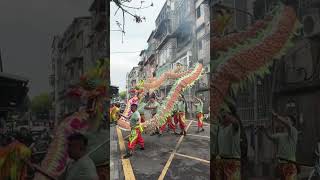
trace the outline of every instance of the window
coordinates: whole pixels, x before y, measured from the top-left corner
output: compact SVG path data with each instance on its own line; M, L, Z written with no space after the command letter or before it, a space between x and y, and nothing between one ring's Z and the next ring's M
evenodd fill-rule
M202 17L201 16L201 11L200 6L199 6L196 11L197 17L198 18Z
M198 43L198 46L201 51L202 48L202 41L201 39Z

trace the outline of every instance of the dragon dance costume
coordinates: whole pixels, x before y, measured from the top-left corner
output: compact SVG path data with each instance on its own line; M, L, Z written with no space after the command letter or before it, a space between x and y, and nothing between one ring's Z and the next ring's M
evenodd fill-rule
M111 122L114 122L118 120L119 118L120 117L116 114L121 111L120 110L117 106L115 106L111 108L110 111L110 118Z
M9 179L22 180L26 180L27 178L27 165L22 161L30 159L31 155L31 150L23 144L17 141L15 141L5 147L0 147L0 179L6 180Z
M144 114L145 110L146 109L144 109L146 105L146 103L142 102L140 102L138 106L138 110L137 110L140 114L141 119L141 123L144 123L145 121L145 112Z
M232 124L228 124L230 125L224 126L219 125L218 127L217 136L218 140L217 145L218 155L216 159L215 159L213 163L214 177L215 180L240 180L241 178L241 163L240 158L241 154L240 143L240 129L235 130Z
M290 130L289 132L277 133L272 135L271 138L272 138L274 143L277 144L277 156L278 160L277 173L280 177L281 180L296 180L298 172L297 167L295 162L296 160L295 155L298 136L298 132L296 128L292 126L290 126Z
M279 162L277 167L278 175L280 176L280 180L296 180L297 178L297 169L295 164L294 163L286 162Z
M160 103L156 101L155 101L148 106L153 108L155 109L151 109L153 110L151 111L152 117L156 115L159 109L160 105Z
M212 164L214 173L213 176L214 176L214 180L240 180L241 178L240 170L241 166L241 164L239 160L225 159L216 159Z
M196 108L196 117L198 121L198 126L199 130L201 127L203 130L203 117L204 119L203 110L203 103L200 99L199 102L200 103L195 104Z
M185 123L185 105L184 101L179 101L177 105L177 111L174 117L175 124L176 124L180 123L179 124L181 131L184 131L186 126Z
M130 126L132 127L131 129L131 133L129 137L128 148L129 150L133 151L137 143L138 144L139 144L141 148L144 148L144 139L142 137L143 127L139 124L140 116L139 112L137 111L136 111L131 115L130 120Z
M160 133L162 133L165 129L167 125L168 127L168 128L172 129L174 133L176 132L176 128L174 124L172 122L172 118L173 117L169 116L167 117L167 121L162 125L160 129Z

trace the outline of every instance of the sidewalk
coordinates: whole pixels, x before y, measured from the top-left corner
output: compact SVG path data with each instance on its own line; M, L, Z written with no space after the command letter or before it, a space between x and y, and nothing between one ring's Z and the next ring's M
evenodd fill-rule
M118 138L115 127L114 125L110 127L110 140L111 138L110 145L110 178L113 180L123 180L124 178L122 172L121 174L122 169L121 164L121 160L119 154L119 149Z

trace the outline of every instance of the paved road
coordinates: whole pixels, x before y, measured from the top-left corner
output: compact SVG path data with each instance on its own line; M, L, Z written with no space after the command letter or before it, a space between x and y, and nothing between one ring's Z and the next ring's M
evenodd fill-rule
M111 170L115 172L116 176L120 179L125 179L125 177L132 178L139 180L151 179L168 180L204 180L209 179L210 175L209 171L210 167L209 161L210 157L209 152L209 144L210 142L209 133L210 128L208 124L205 124L205 132L197 133L197 121L187 121L189 128L187 132L187 136L177 136L169 132L164 132L162 137L148 135L144 134L143 137L145 141L145 150L143 151L137 148L133 156L128 161L122 160L117 161L113 158L111 162L113 166ZM122 140L121 136L125 139L130 133L118 130L114 127L111 127L111 133L115 133L110 137L114 137L117 133L118 147L116 148L112 148L111 153L119 158L125 153L125 149L121 148L121 144L124 144L127 148L127 140ZM111 142L111 146L116 144Z

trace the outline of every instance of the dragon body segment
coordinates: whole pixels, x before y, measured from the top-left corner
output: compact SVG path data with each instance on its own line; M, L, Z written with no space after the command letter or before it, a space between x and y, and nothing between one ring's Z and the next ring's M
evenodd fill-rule
M182 70L179 68L173 72L171 71L165 72L160 78L156 79L151 83L145 83L141 86L143 87L142 91L138 91L140 92L139 98L137 95L130 99L127 103L124 113L127 117L130 113L130 108L131 104L136 103L144 96L144 92L152 90L157 89L165 82L170 79L176 79L176 80L169 93L159 110L157 114L151 119L146 121L143 125L147 132L151 132L164 123L167 117L171 115L174 105L183 92L189 87L193 85L201 76L203 71L203 64L197 64L194 69L182 72L176 72ZM130 130L130 126L128 121L121 117L118 121L118 126L125 130Z
M216 71L211 73L212 76L210 85L211 87L210 96L211 114L212 120L215 120L221 107L225 106L224 101L225 103L228 93L232 90L235 94L239 88L244 88L249 81L254 81L256 75L263 76L269 72L269 66L272 64L273 60L279 59L284 55L287 50L293 46L292 40L293 41L296 33L300 26L293 8L282 5L274 10L272 21L268 15L266 22L258 22L247 32L248 36L240 38L241 33L233 35L231 37L240 37L235 42L226 43L214 45L213 46L217 48L216 51L221 53L216 63ZM218 40L214 38L210 40L215 40L219 43L222 43L223 39L227 39L230 37L225 37ZM255 33L248 33L253 30L259 28L259 32ZM245 42L239 45L239 39L245 40ZM226 50L226 44L231 47ZM258 28L257 24L261 24ZM267 26L265 23L269 22Z

